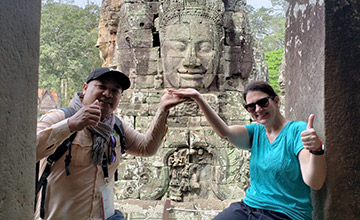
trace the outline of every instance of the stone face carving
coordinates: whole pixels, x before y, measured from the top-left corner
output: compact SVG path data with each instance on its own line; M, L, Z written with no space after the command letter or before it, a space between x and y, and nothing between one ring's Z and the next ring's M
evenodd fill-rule
M162 43L161 50L161 55L163 63L164 87L181 88L208 88L213 82L216 75L219 62L219 50L218 48L219 40L215 34L214 36L214 31L213 24L208 22L201 18L193 18L190 16L181 20L181 23L169 25L165 28L166 37Z
M100 32L108 32L99 36L99 46L102 37L106 40L106 36L115 41L114 52L109 49L101 52L107 65L118 69L128 74L132 82L132 89L125 92L117 112L124 120L141 132L145 132L154 115L164 89L170 87L178 88L189 87L198 89L213 108L228 124L246 124L250 122L250 118L243 108L242 91L249 77L253 77L254 59L250 34L246 18L244 0L182 0L144 1L126 0L118 1L104 0ZM115 194L120 206L127 210L127 201L134 199L153 201L168 198L183 204L195 204L203 198L213 204L230 199L241 199L249 185L248 166L249 153L235 148L226 141L217 136L211 128L196 103L182 103L171 110L168 119L169 130L160 149L154 157L142 158L124 155L119 171L119 180L116 184ZM139 211L129 211L130 214L139 215ZM206 205L196 207L200 209L208 209ZM112 45L110 39L107 45Z
M110 67L114 56L116 40L116 36L118 27L118 23L119 21L118 16L120 5L121 0L103 0L101 10L100 20L98 28L99 29L97 42L96 47L99 48L100 53L100 57L103 61L102 66Z
M219 2L195 1L191 2L185 1L181 2L177 1L168 1L163 4L162 10L163 12L160 17L160 26L161 58L163 67L164 83L164 87L181 88L203 88L207 89L213 82L218 71L220 52L220 48L223 38L222 16L219 12L223 11L223 5Z

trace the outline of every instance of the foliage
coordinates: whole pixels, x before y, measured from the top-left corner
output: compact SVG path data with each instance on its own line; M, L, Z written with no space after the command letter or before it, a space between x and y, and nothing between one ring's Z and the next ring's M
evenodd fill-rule
M265 60L268 65L269 78L270 84L279 95L280 91L280 87L278 83L279 71L283 55L284 42L285 36L285 15L287 8L287 2L283 0L271 0L272 6L271 8L263 8L256 9L248 4L247 9L250 24L250 28L252 32L253 37L256 38L255 43L257 48L262 48L265 52Z
M281 49L277 50L268 52L265 52L265 59L268 65L269 78L270 84L274 89L277 94L280 94L280 87L278 83L279 73L279 69L282 61L283 55L283 49Z
M101 65L101 61L99 57L97 48L95 47L97 38L97 28L99 20L100 9L96 4L88 5L84 8L69 4L73 0L63 1L46 0L42 2L42 12L40 38L40 55L39 78L39 88L49 89L57 92L58 96L58 104L62 105L66 105L69 101L67 97L71 97L74 93L80 89L88 74L91 70Z
M285 1L281 0L271 0L273 7L269 8L263 8L256 9L248 4L247 9L249 18L250 26L254 37L260 40L261 45L256 45L262 47L266 51L271 51L280 49L284 47L285 29L285 15L286 5Z

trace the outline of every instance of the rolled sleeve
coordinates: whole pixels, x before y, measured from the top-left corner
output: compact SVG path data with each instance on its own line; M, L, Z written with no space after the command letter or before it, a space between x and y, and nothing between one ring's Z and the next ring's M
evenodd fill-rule
M51 110L39 120L37 124L37 128L36 153L37 161L52 154L60 144L72 134L68 126L68 119L65 119L64 111L58 110Z
M135 155L144 156L149 156L154 155L157 151L167 131L167 117L169 112L158 109L158 110L149 128L145 134L143 134L135 130L125 123L124 124L124 130L126 139L127 153Z

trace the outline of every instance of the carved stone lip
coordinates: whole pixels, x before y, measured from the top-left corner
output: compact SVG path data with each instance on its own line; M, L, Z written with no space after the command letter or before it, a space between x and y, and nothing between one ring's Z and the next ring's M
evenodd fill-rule
M196 72L192 73L179 73L181 78L186 79L202 79L204 75L204 73L202 72Z

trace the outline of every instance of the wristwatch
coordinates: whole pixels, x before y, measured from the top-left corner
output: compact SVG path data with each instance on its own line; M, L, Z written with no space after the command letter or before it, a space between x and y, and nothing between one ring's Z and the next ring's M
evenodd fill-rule
M321 143L321 147L319 149L315 150L309 150L309 152L315 155L323 155L324 153L324 144Z

